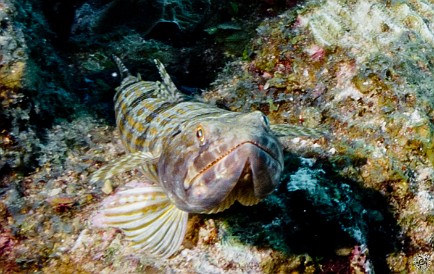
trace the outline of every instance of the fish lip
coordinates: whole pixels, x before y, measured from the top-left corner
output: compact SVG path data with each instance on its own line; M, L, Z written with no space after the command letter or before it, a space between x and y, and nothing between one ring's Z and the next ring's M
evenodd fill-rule
M218 163L240 147L246 144L251 144L257 147L265 152L269 155L277 162L281 165L281 161L280 161L278 156L273 153L269 148L262 146L258 143L254 141L250 140L247 140L236 145L228 150L219 157L210 163L196 174L191 180L190 182L194 182L199 176L203 174Z

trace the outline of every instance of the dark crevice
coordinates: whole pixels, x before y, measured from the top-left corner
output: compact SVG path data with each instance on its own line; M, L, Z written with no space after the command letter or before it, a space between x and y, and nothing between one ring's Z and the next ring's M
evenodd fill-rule
M325 273L336 273L331 270L341 269L346 271L338 273L350 273L350 254L344 256L336 254L336 250L366 246L370 248L368 256L376 273L388 273L388 268L386 260L387 255L402 249L400 229L393 216L393 212L382 194L376 190L364 188L357 183L337 175L330 167L330 163L317 161L315 165L307 167L299 161L299 157L286 155L285 163L288 168L278 189L257 206L247 207L236 205L224 212L219 214L223 220L228 222L228 233L233 237L247 244L258 246L270 247L288 255L295 254L299 255L309 254L315 262L324 268ZM299 185L300 189L296 190L288 184L294 183L291 178L299 171L305 168L315 178L317 186L313 187L308 180Z

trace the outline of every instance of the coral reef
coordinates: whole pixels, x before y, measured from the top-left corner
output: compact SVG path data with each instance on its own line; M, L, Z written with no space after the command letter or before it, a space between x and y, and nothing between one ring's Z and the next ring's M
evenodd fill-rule
M404 254L391 252L390 256L408 256L407 268L416 269L410 259L433 249L430 241L434 232L432 218L433 180L434 176L432 150L434 101L432 96L434 67L433 58L433 19L434 6L428 1L391 2L369 1L309 1L303 8L286 12L274 19L267 20L258 27L258 38L254 40L251 50L255 57L250 61L236 62L227 66L224 76L215 82L216 89L205 96L211 100L235 110L260 109L268 114L272 122L302 124L308 127L322 127L330 132L327 140L311 143L301 140L281 140L290 151L330 161L340 175L384 195L389 203L403 234L396 239L403 243ZM359 244L366 244L354 235L357 231L352 228L352 237ZM321 194L318 188L314 193Z
M23 45L23 33L11 24L11 17L15 13L15 9L9 2L5 2L0 7L0 21L2 25L1 38L1 48L2 50L0 62L0 97L1 101L0 112L0 170L3 170L9 159L12 166L17 166L19 159L16 151L10 151L9 148L13 146L15 142L15 137L11 130L6 129L10 127L9 120L14 120L13 123L20 121L29 119L28 111L19 106L23 99L24 95L21 90L26 58L25 48Z
M79 99L76 95L68 91L70 87L70 82L67 77L69 70L67 66L62 62L49 42L50 33L46 31L48 25L38 13L33 11L33 6L27 3L23 5L17 5L9 1L3 1L0 6L0 19L2 27L0 35L1 39L0 79L0 166L1 174L5 175L14 172L28 172L35 169L38 165L36 159L40 153L38 148L45 143L44 130L49 127L56 121L69 118L82 112L78 107ZM50 74L49 70L58 71ZM29 24L33 28L28 28ZM34 57L37 52L38 57Z
M278 15L282 9L293 5L292 1L199 1L202 5L192 6L186 1L154 1L152 6L155 16L141 26L140 8L146 1L15 1L5 0L0 4L0 45L2 50L0 64L0 273L41 272L120 273L344 273L433 272L434 247L434 148L434 100L432 95L434 84L434 4L428 0L394 1L370 0L344 1L307 1ZM146 79L153 80L157 77L150 60L156 57L163 61L181 89L197 94L191 87L205 88L218 71L219 75L203 98L222 107L238 111L262 110L273 123L290 123L327 131L322 138L283 138L286 170L281 186L261 203L252 207L236 206L218 215L194 216L189 220L189 231L181 250L170 260L161 261L147 258L131 248L117 230L97 228L93 220L104 197L103 184L89 184L89 175L102 165L124 153L118 134L110 124L112 94L118 80L111 75L114 70L109 55L118 54ZM131 172L114 177L113 188L141 178L139 172ZM137 7L132 17L116 12ZM218 67L234 56L239 59L228 63L220 73ZM241 44L250 39L253 29L256 37L245 47ZM265 15L269 16L258 27L256 23Z

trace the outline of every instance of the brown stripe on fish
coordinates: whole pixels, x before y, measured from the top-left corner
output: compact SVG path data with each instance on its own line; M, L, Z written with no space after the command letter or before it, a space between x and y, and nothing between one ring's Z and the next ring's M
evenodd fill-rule
M121 107L124 108L130 106L130 101L139 96L145 95L147 98L152 97L152 91L156 90L157 86L154 82L150 82L141 81L131 84L124 88L120 87L114 98L115 104L115 111L119 111Z
M188 118L184 116L186 118L191 121L195 119L195 115L196 116L203 114L220 113L225 111L220 109L210 107L209 105L198 102L193 102L189 101L187 102L183 102L178 105L175 112L181 116L188 113Z
M133 151L130 145L130 137L131 139L133 135L130 133L127 133L123 134L123 135L121 139L122 143L123 144L125 148L127 148L128 151L133 152L134 150Z
M121 95L125 96L125 91L131 87L133 86L137 86L137 84L139 84L141 85L140 81L137 79L132 80L134 81L130 81L124 85L121 85L121 86L117 88L117 92L115 94L113 98L114 101L117 101Z
M133 147L137 149L145 147L149 147L153 148L162 144L159 140L162 136L173 135L171 134L180 128L177 126L179 122L187 120L194 121L196 116L210 116L222 112L220 109L209 108L209 106L200 103L184 102L174 103L162 105L145 118L146 124L145 130L141 132L137 130L137 134L133 134L131 142ZM188 117L184 116L188 113Z
M147 100L143 100L139 108L143 110L143 114L141 116L133 115L129 115L129 113L133 113L138 110L135 108L121 108L121 112L116 113L117 120L117 124L122 135L125 130L132 131L133 127L136 122L144 123L145 118L143 118L143 115L147 115L155 111L159 104L164 103L159 100L154 98L148 98ZM130 120L127 118L132 118L135 120Z
M131 90L136 90L140 89L142 93L143 92L147 92L156 91L158 88L158 83L156 82L146 81L142 81L137 78L134 77L134 80L131 80L126 83L124 84L126 85L122 85L117 89L123 93L126 93L130 91ZM130 82L133 82L131 85Z
M178 104L179 103L164 102L156 109L148 115L145 119L145 120L147 123L151 123L158 115L164 116L164 112L167 110L169 110L174 106Z
M133 110L133 109L141 103L143 103L141 102L149 97L148 94L145 93L141 95L132 101L130 105L127 107L129 107L132 112ZM127 113L126 115L128 115Z
M201 106L199 107L195 105L188 105L183 108L179 108L177 109L177 113L182 115L186 113L188 113L188 120L191 121L195 121L199 122L200 120L201 119L209 117L217 117L221 116L218 114L225 114L226 112L219 109L212 108L206 107ZM166 117L160 124L164 126L169 123L171 122L175 115L171 115L171 116Z
M137 120L136 116L131 115L131 113L135 113L137 112L136 107L141 103L148 97L147 94L142 94L142 95L133 100L129 106L122 108L122 112L118 113L119 118L121 123L118 123L119 126L122 126L122 129L126 128L126 122L128 122L128 125L130 129L134 128L134 123L135 125Z
M143 133L138 133L132 137L131 141L137 149L147 148L152 149L161 145L163 141L162 136L168 136L172 134L179 129L179 124L169 124L164 127L156 123L148 124L147 127Z
M130 106L129 108L130 103L128 103L136 97L133 91L128 97L123 97L123 98L122 102L116 102L115 105L115 109L116 117L119 118L118 116L121 114L121 115L125 115L126 112L130 111Z
M177 102L171 104L173 108L167 108L161 111L158 116L154 117L156 119L149 120L149 123L154 123L155 120L156 124L158 124L154 126L166 126L169 122L173 122L175 123L179 121L172 121L177 118L183 117L183 115L187 113L188 109L185 108L188 107L188 102L184 102L176 103Z
M152 151L160 151L162 146L163 142L162 136L168 136L173 134L178 130L178 126L172 124L162 129L163 128L150 127L149 131L147 136L138 135L133 135L131 142L134 150L148 149Z
M114 97L114 102L121 103L123 104L123 102L139 89L142 89L143 87L143 82L138 81L136 82L130 83L125 86L126 87L122 86L118 88L116 93ZM118 100L121 99L121 101Z
M161 104L147 115L146 117L137 117L141 119L135 119L135 124L129 125L128 130L134 133L130 139L130 146L133 150L145 147L148 145L146 140L152 141L157 135L158 131L162 130L162 128L157 131L156 127L158 124L155 126L152 125L152 121L159 116L164 116L164 111L169 110L178 103L162 102L160 101ZM145 129L141 131L135 130L134 125L138 123L145 124ZM129 119L125 119L123 119L125 129L125 120L126 120L130 123Z
M128 125L131 131L135 126L138 123L143 123L142 119L136 115L132 115L132 113L137 113L138 109L135 108L139 106L143 111L147 110L152 112L154 108L155 107L149 104L144 100L148 99L148 95L147 94L143 94L138 97L132 100L132 101L126 108L128 109L125 111L123 107L122 110L124 110L124 111L118 114L120 118L120 122L123 122L122 129L126 128L126 122L128 122ZM138 105L141 104L140 106Z

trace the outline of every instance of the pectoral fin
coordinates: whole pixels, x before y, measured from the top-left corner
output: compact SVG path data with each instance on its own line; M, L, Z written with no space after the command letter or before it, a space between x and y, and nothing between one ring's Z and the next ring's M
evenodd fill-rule
M326 131L321 129L311 128L301 126L297 125L283 124L276 124L274 125L270 125L270 127L272 131L276 137L300 137L319 138L323 136L327 135Z
M153 164L159 158L148 152L144 152L140 151L140 152L131 153L126 155L111 162L105 166L101 168L92 174L90 181L92 183L99 181L105 181L115 175L124 172L137 168L141 168L147 180L156 182L158 177L156 171Z
M134 248L143 250L152 257L165 258L170 256L178 250L185 236L187 225L188 213L180 210L176 206L172 204L161 187L155 186L146 186L138 188L134 188L116 193L105 207L103 211L102 222L109 226L121 229L128 239L132 241Z

